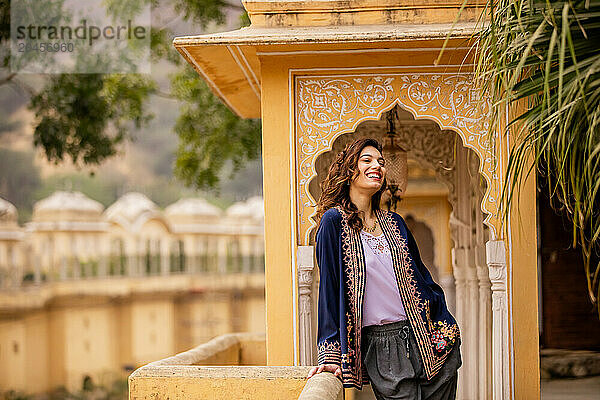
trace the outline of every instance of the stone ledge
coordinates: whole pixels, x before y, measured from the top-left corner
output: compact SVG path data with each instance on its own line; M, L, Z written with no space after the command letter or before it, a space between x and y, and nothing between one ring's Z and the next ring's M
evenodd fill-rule
M151 364L142 367L131 374L130 379L145 378L187 378L210 379L220 378L241 379L282 379L305 380L308 373L312 367L272 366L273 367L261 366L201 366L179 365L156 365Z
M251 46L260 45L297 44L365 42L371 43L376 42L443 39L447 37L467 39L484 27L475 23L459 23L455 24L447 23L448 24L362 25L314 27L293 27L289 28L257 27L251 26L232 31L190 36L174 37L173 44L176 48L212 45L247 45Z
M219 399L228 399L317 400L343 400L344 392L341 381L330 373L317 374L307 381L306 377L312 367L308 366L240 366L256 360L257 353L264 353L265 334L249 333L236 333L223 335L193 349L146 365L133 372L129 378L129 400L156 400L160 399L179 400L194 398ZM249 354L244 356L245 350Z
M342 384L340 380L332 374L326 372L315 375L308 380L298 399L299 400L344 400L344 392Z
M233 333L222 335L213 339L208 342L189 350L164 359L153 362L142 368L147 369L157 367L161 367L211 365L221 364L228 365L240 365L257 364L259 360L251 360L253 353L246 349L250 346L254 347L258 346L266 352L265 346L266 336L264 333ZM250 353L248 358L245 353Z
M251 400L255 399L286 400L298 399L306 383L306 377L311 367L287 367L243 366L198 366L164 365L156 366L148 365L137 370L129 378L129 400L175 400L198 399L225 400L236 399Z

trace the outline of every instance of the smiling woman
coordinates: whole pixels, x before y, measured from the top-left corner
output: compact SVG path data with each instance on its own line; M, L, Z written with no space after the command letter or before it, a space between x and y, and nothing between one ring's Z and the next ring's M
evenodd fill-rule
M379 209L379 203L382 195L386 188L385 175L385 161L381 153L383 147L374 139L360 139L348 145L338 156L329 169L327 176L321 185L322 193L317 206L317 220L321 218L326 211L333 207L340 206L349 216L349 222L352 227L359 230L363 228L364 221L359 212L360 205L353 203L349 195L352 185L360 190L375 191L368 200L372 208L366 217L368 222L372 225L375 219L372 211ZM370 178L365 174L369 172Z
M318 315L318 366L311 370L308 377L324 371L330 372L339 377L345 386L361 389L363 384L371 383L377 399L407 398L416 399L454 399L456 395L457 370L461 365L459 328L454 318L448 311L442 289L433 281L429 272L421 260L415 240L401 216L393 212L381 210L379 206L382 194L386 188L386 167L381 145L375 139L359 139L349 145L338 155L322 185L322 193L317 206L317 216L320 222L316 237L316 254L320 275Z

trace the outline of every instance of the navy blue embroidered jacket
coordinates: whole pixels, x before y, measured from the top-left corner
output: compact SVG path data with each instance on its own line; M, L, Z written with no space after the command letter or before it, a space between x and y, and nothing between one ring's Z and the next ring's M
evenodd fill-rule
M362 310L365 282L365 259L359 233L349 226L345 212L336 207L324 212L316 236L316 254L320 275L318 311L318 365L327 363L341 365L344 386L360 388L369 381L361 356L361 332ZM375 213L390 248L395 274L403 304L417 341L426 375L430 380L437 373L460 336L456 321L448 311L442 289L433 281L429 272L421 261L416 243L401 216L393 212L381 210Z

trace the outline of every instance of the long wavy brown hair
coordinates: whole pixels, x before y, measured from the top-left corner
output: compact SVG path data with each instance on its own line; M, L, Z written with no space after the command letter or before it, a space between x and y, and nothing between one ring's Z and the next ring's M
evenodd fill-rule
M381 153L383 148L378 141L370 138L359 139L347 145L344 150L339 153L333 163L329 168L327 176L321 184L322 193L317 203L317 212L316 217L318 225L323 214L329 209L339 205L348 216L348 223L353 229L360 230L363 228L363 221L356 205L352 203L349 195L350 183L359 176L358 163L359 157L363 149L368 146L374 147ZM373 211L378 210L381 197L386 188L387 183L385 178L381 187L371 198L371 206Z

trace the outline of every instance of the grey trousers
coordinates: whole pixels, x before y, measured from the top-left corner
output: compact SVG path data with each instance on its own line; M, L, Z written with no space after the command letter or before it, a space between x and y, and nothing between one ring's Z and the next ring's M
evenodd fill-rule
M369 376L374 394L378 400L396 399L417 400L454 400L456 396L457 378L457 370L462 364L459 342L454 348L449 355L442 368L430 381L426 379L423 366L414 335L407 320L388 324L363 327L362 350L363 362Z

